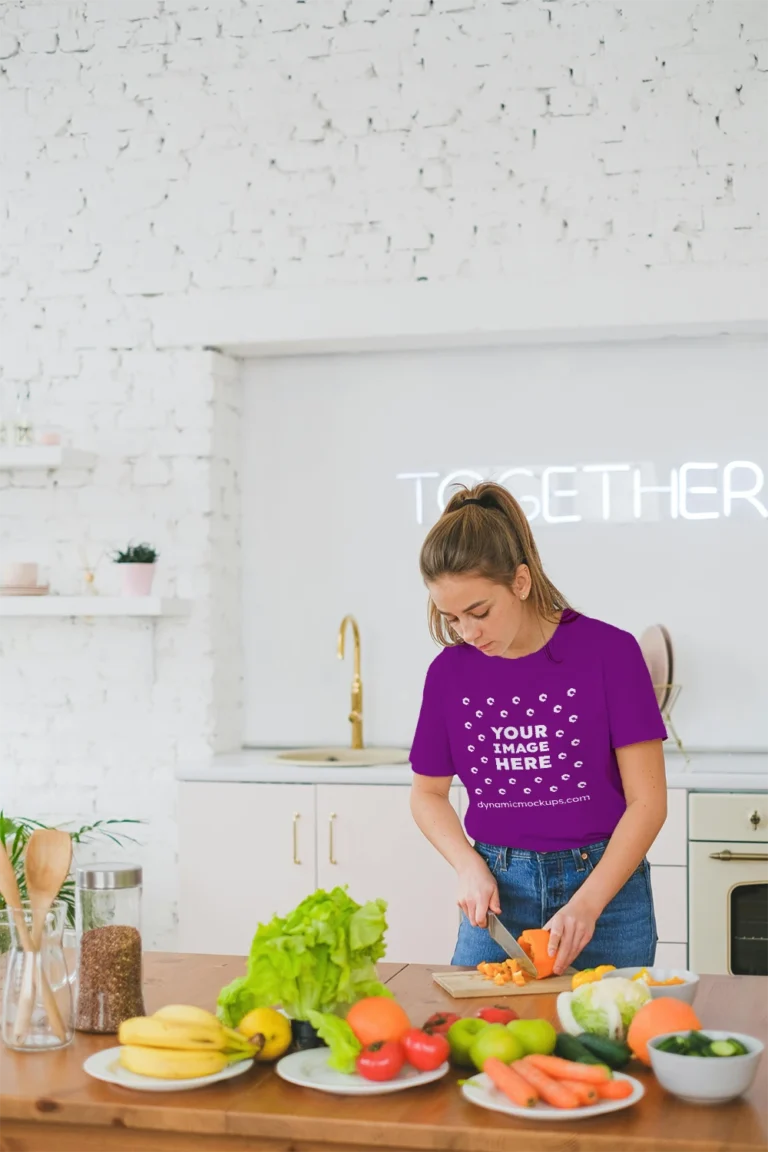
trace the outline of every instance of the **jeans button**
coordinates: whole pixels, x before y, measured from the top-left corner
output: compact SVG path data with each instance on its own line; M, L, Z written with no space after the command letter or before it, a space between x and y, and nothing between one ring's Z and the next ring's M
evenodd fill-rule
M587 860L588 859L588 855L586 852L582 852L584 853L581 853L581 857L583 860Z

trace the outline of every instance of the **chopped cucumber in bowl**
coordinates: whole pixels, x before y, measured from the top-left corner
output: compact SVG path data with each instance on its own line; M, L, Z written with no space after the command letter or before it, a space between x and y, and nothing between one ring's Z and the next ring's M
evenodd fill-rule
M725 1039L713 1039L704 1033L696 1031L691 1031L686 1035L680 1034L670 1035L655 1045L657 1050L681 1056L712 1057L720 1058L746 1055L749 1051L740 1040L732 1037Z

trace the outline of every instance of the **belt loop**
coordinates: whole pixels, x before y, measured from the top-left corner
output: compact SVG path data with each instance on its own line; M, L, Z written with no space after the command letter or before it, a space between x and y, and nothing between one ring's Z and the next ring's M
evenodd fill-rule
M579 849L571 849L575 868L577 872L582 872L586 871L585 854Z
M503 871L507 871L509 866L509 849L506 845L501 848L501 866Z

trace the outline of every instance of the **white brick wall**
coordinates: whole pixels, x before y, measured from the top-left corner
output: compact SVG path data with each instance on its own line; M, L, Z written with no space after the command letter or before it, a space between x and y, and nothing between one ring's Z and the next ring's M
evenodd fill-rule
M158 588L196 599L191 620L171 623L3 620L0 629L0 782L3 807L33 816L147 815L148 919L152 943L171 943L175 889L174 765L238 743L239 733L237 375L223 359L195 350L154 352L149 299L242 289L520 274L521 270L590 268L615 273L680 261L734 267L765 260L767 5L760 0L318 0L239 3L235 0L6 0L0 7L0 366L5 403L29 383L38 420L63 425L71 442L100 454L94 473L0 475L0 544L4 556L29 555L48 562L57 592L79 588L79 545L94 553L132 538L150 538L162 552ZM115 574L103 563L98 580L107 590Z

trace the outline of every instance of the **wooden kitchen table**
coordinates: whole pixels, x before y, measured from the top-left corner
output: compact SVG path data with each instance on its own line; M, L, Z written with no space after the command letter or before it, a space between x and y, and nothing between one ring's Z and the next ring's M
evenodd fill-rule
M91 1079L82 1071L83 1060L95 1050L116 1044L115 1038L77 1034L72 1046L56 1053L24 1054L0 1050L0 1148L5 1152L236 1152L359 1152L371 1148L382 1152L449 1149L453 1152L664 1152L751 1152L768 1148L765 1056L749 1096L716 1108L689 1105L664 1093L648 1070L632 1070L646 1085L645 1098L629 1110L591 1120L568 1119L557 1123L519 1120L475 1107L462 1098L454 1070L441 1082L393 1095L361 1099L333 1096L288 1085L279 1079L270 1065L258 1065L238 1078L202 1089L160 1095L124 1090ZM212 1008L220 987L245 970L243 958L149 953L145 965L146 1008L150 1013L166 1003L190 1003ZM695 1006L704 1026L744 1032L768 1040L768 979L754 977L703 977ZM437 1008L475 1013L479 1001L454 1001L432 982L429 967L381 965L381 975L418 1025ZM522 1016L555 1018L555 996L518 996L513 1003Z

